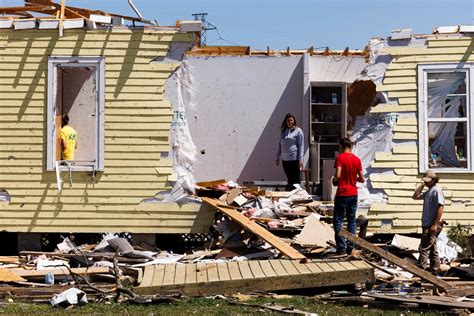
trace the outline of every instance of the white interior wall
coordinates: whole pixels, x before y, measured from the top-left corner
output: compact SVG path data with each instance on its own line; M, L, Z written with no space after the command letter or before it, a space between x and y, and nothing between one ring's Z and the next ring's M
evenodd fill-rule
M82 67L64 67L62 77L62 98L63 114L68 114L70 120L69 125L75 129L77 134L77 149L75 153L75 160L82 160L91 161L96 159L97 141L97 119L96 115L97 103L97 89L95 79L95 74L96 68Z
M305 135L305 157L308 158L309 98L309 81L352 82L356 80L365 66L364 56L305 56L263 56L255 57L243 56L239 57L223 56L212 57L190 56L186 57L186 78L182 78L174 74L167 83L166 94L173 104L177 104L178 97L177 88L185 89L180 92L185 104L187 121L193 141L197 148L197 160L194 166L193 174L197 182L224 178L242 183L249 180L282 181L287 180L280 166L276 167L274 162L279 138L279 127L286 112L293 112Z
M364 56L327 56L315 55L310 57L309 62L309 75L310 81L329 82L342 82L351 83L361 77L361 71L365 68L366 64Z
M306 131L306 127L303 121L304 85L303 86L304 70L303 56L283 57L188 57L189 72L192 79L192 102L196 108L185 108L191 134L198 151L197 160L194 166L194 175L197 181L226 178L240 183L251 180L278 181L286 179L281 167L275 167L275 158L279 137L281 122L288 111L295 115L300 126Z

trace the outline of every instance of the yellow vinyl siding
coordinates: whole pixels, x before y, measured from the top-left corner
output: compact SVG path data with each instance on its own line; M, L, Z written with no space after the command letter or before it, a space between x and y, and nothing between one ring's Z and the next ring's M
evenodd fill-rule
M421 216L422 205L420 201L414 201L411 197L416 187L421 181L421 176L418 171L418 148L412 144L418 141L418 120L414 117L399 117L394 132L394 138L399 143L389 152L377 153L371 165L372 168L383 168L387 171L393 170L393 175L385 175L374 173L369 176L373 188L383 190L387 197L387 203L373 204L368 212L369 224L369 231L385 233L403 233L420 232ZM378 105L371 110L372 113L417 113L418 107L417 102L417 65L423 63L474 62L474 57L472 53L474 43L472 38L454 38L429 39L428 47L398 47L388 48L383 51L392 54L393 59L387 70L383 84L377 87L377 91L388 92L389 97L398 99L398 105L386 104ZM451 226L457 222L465 225L474 225L474 173L439 173L440 181L438 185L442 187L446 197L446 205L444 218ZM404 145L402 141L408 141L409 145Z
M110 30L64 30L64 37L59 37L57 30L33 30L23 31L1 30L0 35L0 162L3 167L0 173L0 188L7 190L11 196L11 203L0 208L0 226L2 230L24 232L90 232L125 231L137 233L183 233L207 231L214 212L197 204L179 206L175 204L139 204L143 199L152 197L158 192L170 189L169 177L172 172L172 159L162 159L160 154L170 152L169 138L172 110L170 102L164 99L164 88L167 78L181 65L177 62L167 63L152 63L153 58L166 56L171 43L179 41L193 43L193 34L179 33L175 30L134 30L114 28ZM58 196L55 172L44 172L46 152L47 64L49 56L105 56L105 171L97 174L95 185L89 172L74 172L72 177L73 189L69 189L69 177L66 171L62 173L64 191Z

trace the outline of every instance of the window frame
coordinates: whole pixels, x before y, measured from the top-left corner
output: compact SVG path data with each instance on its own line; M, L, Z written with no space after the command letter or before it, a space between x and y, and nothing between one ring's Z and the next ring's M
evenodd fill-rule
M459 72L466 73L466 103L467 143L467 152L468 156L467 163L467 168L433 168L438 173L474 173L474 148L471 144L474 139L473 124L474 126L474 109L471 104L471 100L474 100L474 87L470 87L474 81L474 64L470 63L442 63L438 64L419 64L417 73L418 77L418 105L419 137L418 143L419 153L419 172L422 173L428 170L428 150L429 138L428 123L445 122L463 122L464 120L460 118L432 118L428 119L428 104L427 100L428 76L429 73L452 73Z
M96 158L94 166L74 165L71 166L71 171L104 171L104 160L105 151L104 138L105 120L104 116L105 110L105 58L101 56L48 56L47 93L47 146L46 171L55 171L56 167L56 124L55 120L57 111L57 68L62 66L65 67L96 67L96 86L97 92L96 97L97 115L96 119L97 137Z

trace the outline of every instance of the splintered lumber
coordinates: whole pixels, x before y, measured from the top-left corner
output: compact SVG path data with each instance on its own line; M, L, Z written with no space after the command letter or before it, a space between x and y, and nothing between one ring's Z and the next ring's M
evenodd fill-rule
M2 263L6 263L11 264L18 263L19 261L19 257L17 256L0 256L0 262Z
M225 179L220 179L218 180L202 182L197 182L196 185L202 187L211 187L215 185L223 184L227 183L227 180Z
M454 296L458 296L462 297L467 296L474 296L474 286L468 286L464 287L457 287L452 289L448 289L447 292L448 295Z
M57 276L66 276L70 274L66 266L61 268L57 268L41 270L32 270L12 269L11 271L24 278L45 276L46 274L50 272ZM109 273L109 267L91 267L89 268L71 268L71 271L76 274L82 274L80 275L89 274L104 274Z
M0 282L19 282L26 281L26 280L16 273L10 270L6 269L0 268Z
M343 237L364 249L379 256L411 273L432 284L433 284L440 289L446 292L454 287L445 281L439 279L427 271L423 270L419 268L413 264L390 253L358 237L353 235L346 230L342 228L338 235Z
M378 299L393 301L401 303L412 303L428 305L443 306L441 307L459 308L474 309L474 302L469 301L463 302L459 301L455 298L450 297L430 296L416 295L418 296L398 296L378 294L366 294L366 296Z
M219 200L203 197L202 198L203 201L228 216L234 221L241 225L245 229L254 234L260 237L264 240L270 244L282 253L291 259L305 259L305 256L277 237L253 221L243 215L237 211L233 208L222 204Z

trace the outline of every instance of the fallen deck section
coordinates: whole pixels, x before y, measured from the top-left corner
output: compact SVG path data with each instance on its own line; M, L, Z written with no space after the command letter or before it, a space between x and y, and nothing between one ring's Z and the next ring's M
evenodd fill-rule
M143 280L139 286L133 289L136 294L156 294L179 291L188 296L204 296L220 294L244 293L322 287L372 282L374 278L374 272L372 268L362 261L330 262L315 262L301 263L297 260L254 260L252 261L161 265L147 266L144 271Z

